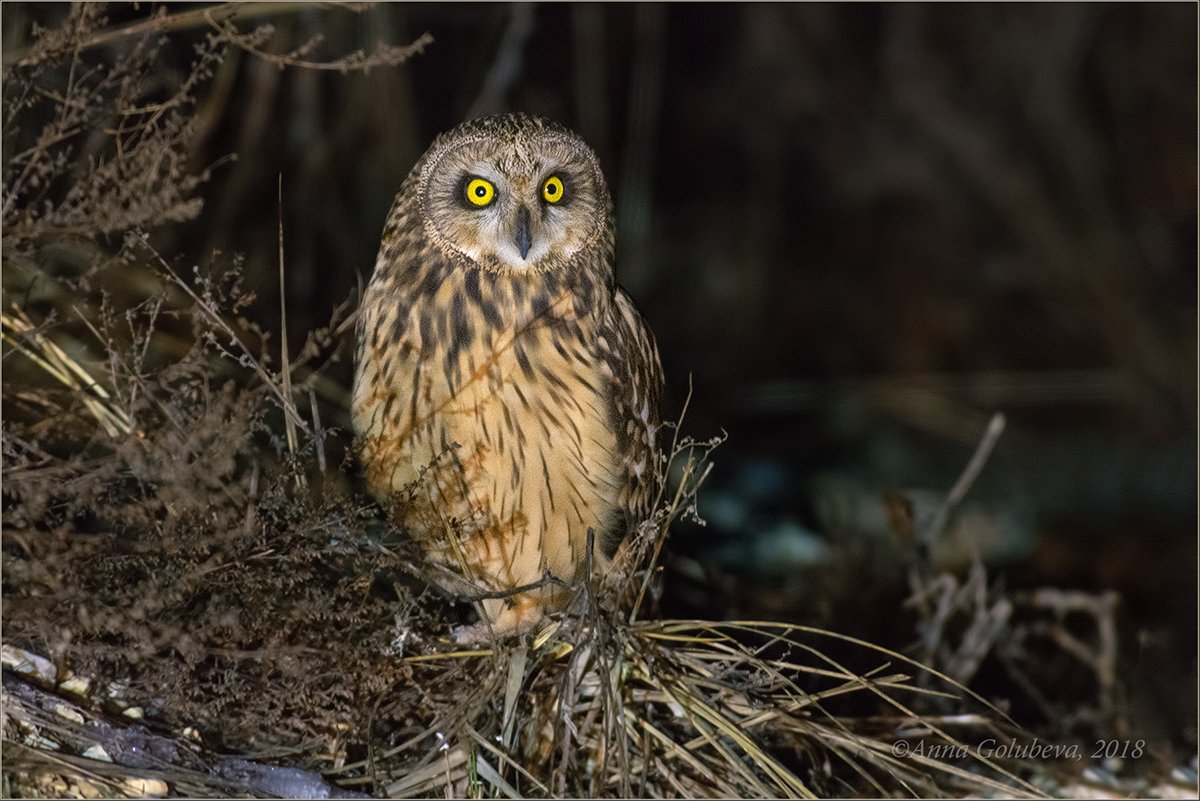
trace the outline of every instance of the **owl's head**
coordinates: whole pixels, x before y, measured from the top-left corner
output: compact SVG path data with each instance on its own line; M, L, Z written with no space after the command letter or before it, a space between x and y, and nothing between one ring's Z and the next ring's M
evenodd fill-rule
M596 155L576 134L550 121L522 114L506 114L468 121L438 138L427 153L417 175L417 198L426 230L447 256L458 262L498 272L542 272L567 267L585 253L590 253L604 234L611 233L611 203Z

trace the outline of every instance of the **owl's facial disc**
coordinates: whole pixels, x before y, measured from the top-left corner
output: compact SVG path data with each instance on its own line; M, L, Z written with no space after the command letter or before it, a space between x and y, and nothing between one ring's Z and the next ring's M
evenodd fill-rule
M601 220L605 219L604 192L594 156L581 145L560 137L543 137L528 143L471 141L449 151L429 166L426 201L430 210L429 220L442 241L457 255L476 266L495 271L517 273L565 268L576 254L595 240Z

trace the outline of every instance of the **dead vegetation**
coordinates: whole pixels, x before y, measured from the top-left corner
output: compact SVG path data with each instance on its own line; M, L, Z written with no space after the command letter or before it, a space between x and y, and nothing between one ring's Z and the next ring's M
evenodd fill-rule
M108 358L87 370L15 311L9 337L29 365L67 385L61 390L5 387L5 398L64 396L54 403L82 435L71 443L42 444L51 401L5 417L6 771L23 792L77 791L89 781L120 793L152 785L194 795L289 794L284 780L353 790L400 795L811 796L860 792L1035 791L984 756L952 760L895 758L878 719L865 723L837 710L843 696L868 695L896 721L920 722L929 737L959 744L959 735L913 710L914 701L931 694L911 680L925 669L906 657L828 632L774 623L652 620L657 559L672 520L693 510L715 441L676 440L672 453L679 479L631 544L630 570L584 586L569 613L527 641L458 651L448 642L448 604L418 581L422 568L374 507L359 500L342 471L320 471L315 418L299 429L294 453L283 435L282 380L219 313L245 302L233 276L217 275L173 295L182 280L164 267L161 295L124 315L102 314L94 346ZM150 369L144 356L160 319L189 322L194 344L182 359ZM823 652L830 637L853 643L875 667L861 675ZM262 755L295 771L280 775L230 763L227 754ZM92 765L59 756L98 758L97 747L111 762ZM147 246L129 243L151 266L159 259ZM158 762L131 759L153 743ZM129 330L127 345L116 343L117 319ZM231 365L232 378L220 380L221 365Z

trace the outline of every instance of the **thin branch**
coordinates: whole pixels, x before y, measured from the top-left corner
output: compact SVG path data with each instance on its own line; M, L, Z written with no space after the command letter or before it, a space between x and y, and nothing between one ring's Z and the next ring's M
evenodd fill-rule
M502 111L509 92L520 77L526 45L533 31L533 6L528 3L514 3L509 7L510 18L501 40L493 63L486 76L479 94L469 107L466 117L468 119Z
M258 47L256 34L243 34L231 23L212 20L212 26L229 43L282 69L286 66L317 70L336 71L344 74L354 71L366 72L375 67L395 67L420 54L435 40L427 31L407 46L399 46L379 41L370 55L361 49L329 62L314 61L304 58L323 40L320 35L313 37L292 51L282 54L267 53Z
M924 543L930 544L936 541L944 529L951 513L957 507L971 487L987 461L1006 425L1005 415L997 411L991 418L986 429L971 458L958 479L954 484L924 533Z
M555 576L548 569L539 580L505 590L492 591L468 596L462 596L462 600L474 602L491 599L506 599L527 592L549 586L556 586L568 590L573 589L572 585Z

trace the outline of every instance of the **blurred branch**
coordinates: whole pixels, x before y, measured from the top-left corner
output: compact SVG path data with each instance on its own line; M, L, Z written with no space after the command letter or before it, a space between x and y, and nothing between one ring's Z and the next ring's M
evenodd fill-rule
M636 294L650 276L643 275L652 214L655 147L662 101L666 24L666 12L659 4L638 4L635 15L635 51L633 72L629 92L629 112L625 157L619 185L620 201L617 210L617 228L621 233L621 249L619 257L624 284Z
M929 545L936 541L941 534L950 515L961 502L975 481L990 455L1005 426L1006 420L1002 413L997 412L993 414L989 423L976 449L963 472L953 486L931 522L922 539L925 544Z
M600 6L587 3L577 3L572 6L576 83L576 105L580 131L603 161L611 156L609 128L611 115L608 86L605 10Z
M1071 370L936 372L823 380L780 379L755 383L735 393L731 404L736 414L761 419L826 413L831 410L852 408L869 411L950 441L973 445L990 416L983 410L1001 408L1038 411L1059 408L1097 407L1118 410L1135 407L1138 401L1127 373L1114 369Z
M1117 714L1118 702L1118 657L1119 643L1116 618L1120 597L1115 591L1109 590L1098 594L1044 587L1022 596L1021 600L1033 607L1051 612L1051 619L1040 625L1031 626L1031 631L1048 637L1065 652L1072 655L1094 672L1099 689L1100 715L1107 719ZM1071 612L1081 612L1090 616L1095 623L1094 642L1088 642L1071 633L1063 622Z
M511 6L511 15L497 51L496 57L485 79L479 94L469 107L465 118L469 119L502 111L505 106L505 100L521 73L524 49L533 31L533 9L530 3L516 3Z
M1130 388L1124 374L1114 369L1085 369L1077 370L935 372L817 381L787 379L759 382L738 393L739 404L752 414L793 414L820 406L843 394L876 396L913 391L960 396L982 406L1045 406L1068 403L1113 404L1128 396Z

